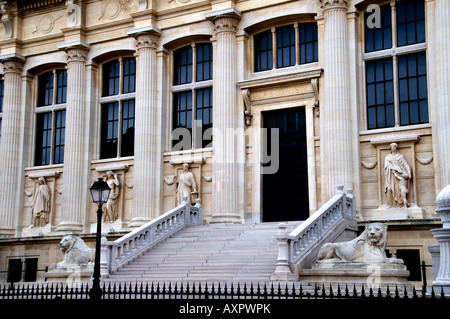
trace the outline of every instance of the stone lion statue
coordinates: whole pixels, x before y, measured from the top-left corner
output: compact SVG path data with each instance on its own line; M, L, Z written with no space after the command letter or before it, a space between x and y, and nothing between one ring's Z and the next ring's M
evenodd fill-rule
M326 262L332 263L337 262L366 263L392 263L403 264L403 260L395 258L387 258L385 251L387 236L387 225L380 223L372 223L367 225L365 229L361 235L351 241L335 243L329 243L325 244L319 249L317 263Z
M63 261L56 264L57 268L65 268L77 266L86 266L92 264L95 260L95 249L89 248L81 238L73 235L67 235L62 238L59 244L61 250L64 254L64 258Z

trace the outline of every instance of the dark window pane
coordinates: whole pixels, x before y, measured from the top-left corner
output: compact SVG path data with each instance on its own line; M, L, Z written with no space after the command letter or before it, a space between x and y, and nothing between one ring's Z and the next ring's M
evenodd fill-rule
M128 93L135 92L136 69L136 65L135 58L125 58L123 61L123 93Z
M65 134L65 122L66 112L67 111L63 110L61 111L57 111L55 114L56 119L55 124L55 142L54 161L52 161L56 164L65 162L64 161L64 156Z
M370 12L365 12L364 16L365 20L365 51L370 52L387 49L392 47L392 37L391 14L391 8L389 3L380 6L381 12L381 17L378 17L374 11ZM376 21L380 23L380 25L376 25Z
M318 56L317 52L318 48L318 37L317 33L318 31L316 23L305 23L303 24L299 24L300 41L299 46L300 44L300 64L304 64L308 63L317 62L318 60ZM295 59L295 51L293 54Z
M54 80L54 76L52 71L46 73L39 76L38 95L38 106L45 106L52 105L53 103L53 96Z
M67 71L65 70L58 70L57 73L57 93L56 102L57 104L66 103L67 95Z
M174 130L178 128L185 128L184 133L190 135L191 139L190 141L182 141L187 144L192 145L192 91L185 91L183 92L178 92L174 94L173 125ZM177 145L181 141L182 137L178 139L172 139L173 146Z
M188 46L178 50L174 52L174 85L184 84L192 82L192 46Z
M213 61L212 48L212 44L208 43L201 44L197 44L197 68L196 81L200 81L211 80L213 76L212 72L213 68L212 65Z
M204 89L200 89L196 91L197 96L196 105L197 135L201 134L201 143L198 141L196 147L207 147L212 141L206 136L205 131L212 128L212 88L206 88ZM200 141L200 137L196 140Z
M277 37L277 68L281 68L295 65L295 28L291 25L282 27L276 29Z
M115 95L119 94L120 72L120 64L118 60L114 60L103 65L103 96L108 96Z
M393 80L392 59L388 58L366 62L366 85L367 105L368 109L367 116L368 128L371 129L387 127L391 127L395 125L393 106L394 95L393 84Z
M42 113L37 114L36 135L35 160L35 165L46 165L50 164L51 145L52 129L52 112Z
M398 46L402 46L425 42L425 7L424 0L412 0L408 1L396 1L397 13L397 30Z
M100 158L112 158L117 157L118 130L119 112L119 106L117 102L113 103L106 104L102 106L102 117L101 140L101 145Z
M129 101L124 101L123 105L122 124L122 130L121 151L121 156L130 156L134 155L134 120L135 100L127 100Z
M25 268L24 281L27 282L35 282L37 278L38 262L38 258L26 258L25 261Z
M429 120L428 115L427 92L426 63L426 55L424 51L417 53L399 56L398 60L399 78L399 98L401 103L400 108L400 125L406 125L424 123L428 123Z
M7 282L20 282L22 277L22 260L20 259L10 259L8 263L8 269Z
M4 80L0 80L0 113L3 112L3 107L4 91Z
M255 72L263 71L272 69L273 65L272 58L273 60L272 45L272 33L270 29L266 31L259 34L255 35L254 39L255 45Z

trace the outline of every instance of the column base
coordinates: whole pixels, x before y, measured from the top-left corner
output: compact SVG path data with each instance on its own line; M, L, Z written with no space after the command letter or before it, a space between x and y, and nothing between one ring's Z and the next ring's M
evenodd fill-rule
M209 223L211 224L220 223L241 223L243 222L241 216L235 213L225 213L219 212L221 213L213 213L213 215Z
M14 237L15 235L15 230L14 228L4 227L0 227L0 238L10 237Z
M57 232L82 232L83 230L83 225L81 224L70 222L62 222L58 224L55 230Z

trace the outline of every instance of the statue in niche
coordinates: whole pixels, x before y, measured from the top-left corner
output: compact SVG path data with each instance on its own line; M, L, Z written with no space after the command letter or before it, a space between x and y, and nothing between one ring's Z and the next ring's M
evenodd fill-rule
M411 169L403 155L399 152L397 143L390 143L391 152L385 157L385 163L384 167L385 171L385 192L388 202L388 207L409 207L409 204L407 200L407 196L409 191L409 184L411 177Z
M197 193L197 186L194 175L193 174L190 170L189 164L185 163L182 165L183 171L184 172L180 174L177 179L178 184L177 191L177 204L179 205L182 201L182 197L186 197L191 198L191 194L193 194Z
M49 217L51 209L51 201L50 203L51 195L51 191L46 183L45 178L39 176L38 181L38 186L35 192L32 205L33 223L32 227L42 227L46 225L49 221Z
M118 218L118 200L120 189L120 184L116 174L112 171L107 171L106 182L111 190L107 202L103 205L104 217L104 222L108 222L111 223L115 222Z

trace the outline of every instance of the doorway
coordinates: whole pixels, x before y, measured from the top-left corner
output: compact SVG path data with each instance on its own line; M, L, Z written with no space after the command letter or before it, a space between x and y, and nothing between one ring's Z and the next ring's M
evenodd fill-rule
M307 164L307 152L305 107L291 108L263 112L263 126L267 134L263 134L263 151L272 161L263 164L263 168L272 164L276 155L271 153L278 152L278 170L274 173L262 174L262 203L263 209L262 222L287 221L304 220L309 217L308 169ZM274 149L271 142L272 135L277 133L270 129L278 129L279 141L279 145L278 150Z

